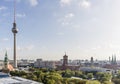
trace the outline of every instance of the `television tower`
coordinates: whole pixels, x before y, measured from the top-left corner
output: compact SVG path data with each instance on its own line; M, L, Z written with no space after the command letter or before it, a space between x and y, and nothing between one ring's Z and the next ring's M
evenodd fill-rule
M14 45L13 49L14 51L13 50L14 63L14 68L17 68L17 64L16 53L16 34L18 33L18 29L16 27L16 0L14 0L14 19L12 31L14 38Z

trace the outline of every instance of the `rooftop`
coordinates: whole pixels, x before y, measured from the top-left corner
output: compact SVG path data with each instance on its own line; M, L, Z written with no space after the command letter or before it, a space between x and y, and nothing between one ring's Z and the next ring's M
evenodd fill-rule
M3 78L0 78L0 84L43 84L41 83L30 80L18 77L7 77Z

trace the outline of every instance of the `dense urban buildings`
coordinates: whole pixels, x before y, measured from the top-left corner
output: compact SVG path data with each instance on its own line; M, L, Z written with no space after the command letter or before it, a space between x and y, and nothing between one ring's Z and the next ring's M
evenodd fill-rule
M105 71L105 69L107 73L108 71L117 72L120 68L120 62L116 60L116 56L112 56L112 57L111 61L110 59L101 61L102 60L98 61L100 60L94 60L94 57L91 57L90 60L80 60L78 59L74 60L70 60L68 55L65 54L63 57L63 59L56 61L54 61L44 60L40 58L40 59L33 60L29 60L25 59L17 60L17 65L18 69L28 69L29 67L42 68L55 69L60 70L64 70L68 69L73 70L91 71L91 70L96 71L106 72ZM4 60L1 60L0 63L0 67L1 71L3 69L9 69L11 71L15 69L11 66L14 66L13 61L14 60L9 60L7 55L7 51L5 54L5 56Z
M102 60L104 61L100 60L94 60L94 57L91 57L89 61L88 59L86 60L81 60L83 59L79 60L79 59L74 60L70 60L69 58L70 57L65 54L63 57L63 59L56 61L54 61L44 60L40 58L41 59L37 59L34 61L35 60L30 60L24 59L18 60L18 68L24 67L25 68L31 67L40 68L46 68L51 69L64 70L68 69L73 70L77 70L88 71L92 71L92 70L94 71L107 72L109 71L110 73L114 72L113 73L120 69L120 66L119 61L116 61L116 56L112 56L112 60Z

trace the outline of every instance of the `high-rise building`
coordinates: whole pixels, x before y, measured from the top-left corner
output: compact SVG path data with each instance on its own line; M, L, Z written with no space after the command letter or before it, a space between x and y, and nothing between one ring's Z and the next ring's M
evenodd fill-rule
M94 62L93 57L91 57L91 66L93 66Z
M117 64L116 57L115 53L114 55L112 55L111 65L112 64Z

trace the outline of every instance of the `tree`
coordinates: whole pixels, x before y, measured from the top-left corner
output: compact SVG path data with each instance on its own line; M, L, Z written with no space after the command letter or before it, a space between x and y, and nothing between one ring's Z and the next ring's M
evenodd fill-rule
M63 78L64 77L68 77L71 78L69 77L75 76L75 72L68 69L66 70L62 73Z
M92 79L94 77L93 74L94 73L88 73L87 76L88 79Z
M109 73L98 72L96 75L97 80L101 81L99 82L110 81L111 79L111 74Z
M45 74L43 82L45 84L61 84L62 76L60 74L53 72Z
M82 77L83 73L80 71L75 71L75 77Z

